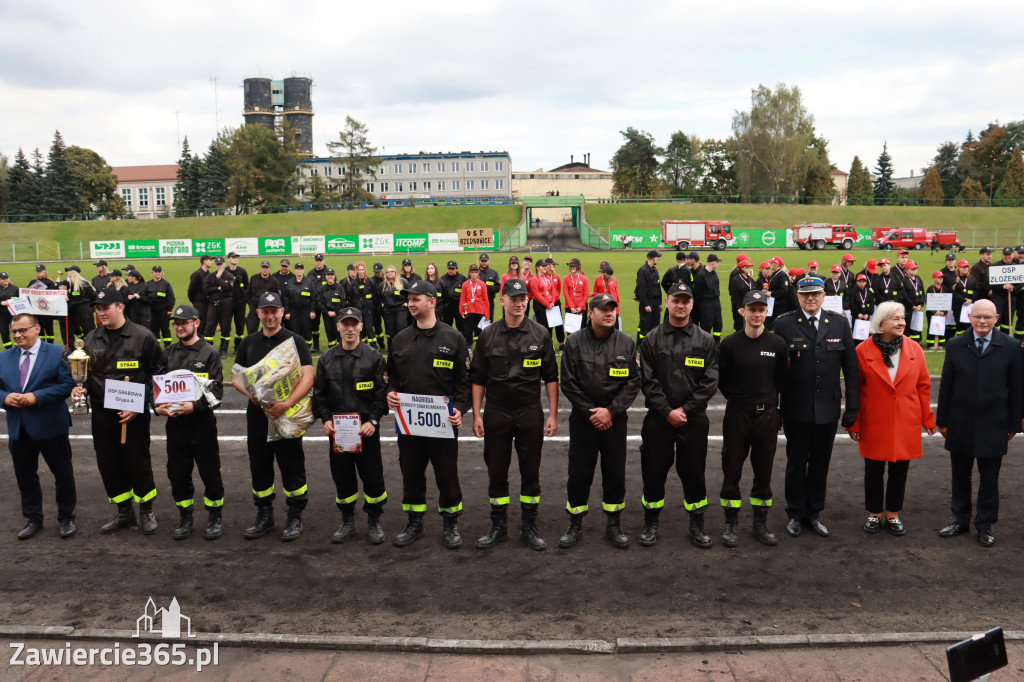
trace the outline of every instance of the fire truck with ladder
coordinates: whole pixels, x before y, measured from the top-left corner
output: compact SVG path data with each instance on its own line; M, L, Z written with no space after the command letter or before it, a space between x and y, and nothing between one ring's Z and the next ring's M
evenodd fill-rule
M661 220L662 241L665 245L674 246L678 252L694 247L709 247L715 250L723 250L735 243L730 223L726 221L695 221Z
M856 243L858 239L858 233L852 224L804 223L793 228L793 241L802 249L824 250L829 245L834 246L839 249L850 250Z

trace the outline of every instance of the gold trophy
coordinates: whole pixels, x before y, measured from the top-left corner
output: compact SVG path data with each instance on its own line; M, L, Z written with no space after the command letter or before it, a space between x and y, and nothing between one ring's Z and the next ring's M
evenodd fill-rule
M87 378L88 372L92 359L84 350L84 342L81 338L74 342L75 350L67 356L73 379L77 384L77 388L82 388ZM89 413L88 398L84 396L74 402L72 414L77 415L84 415Z

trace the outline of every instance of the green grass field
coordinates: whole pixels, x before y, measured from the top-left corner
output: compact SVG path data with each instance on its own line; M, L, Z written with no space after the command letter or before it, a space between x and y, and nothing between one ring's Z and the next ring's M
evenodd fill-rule
M567 262L572 256L581 259L584 273L593 279L601 260L609 260L619 281L624 331L634 336L638 319L638 305L632 300L636 271L644 261L645 251L620 251L613 252L557 253L552 255L559 264L558 271L564 277L568 272ZM806 267L810 259L819 260L819 273L827 273L831 265L838 263L843 252L832 250L821 252L801 251L795 248L782 250L745 250L756 264L777 254L785 258L787 267ZM176 260L137 260L131 263L149 279L151 267L158 262L162 265L166 279L173 285L178 302L187 302L186 292L189 276L198 266L198 259ZM412 255L415 272L423 274L428 263L434 262L443 274L448 258L454 258L459 264L461 272L468 273L468 266L476 260L467 254ZM719 269L722 291L724 334L733 331L726 280L735 263L736 251L718 252L723 259ZM944 265L944 253L930 254L924 250L913 255L919 266L919 274L927 285L931 283L931 273ZM14 285L25 286L34 276L33 264L16 264L6 268ZM895 258L895 254L876 251L857 250L853 252L857 260L855 269L861 269L868 258ZM331 256L326 266L335 268L343 278L346 264L359 260L355 257ZM399 268L403 256L364 258L368 271L376 261ZM943 352L926 353L931 373L938 373L941 369ZM492 257L492 265L502 274L507 266L507 255L495 253ZM239 261L250 273L258 273L259 258L244 258ZM674 264L674 253L666 250L658 270L662 273ZM87 261L77 261L88 279L95 275L95 268ZM55 263L47 263L51 278L64 267ZM291 263L302 262L309 270L314 266L311 259L293 259ZM973 263L977 260L977 253L966 253L965 257ZM121 268L127 263L110 261L111 268ZM534 253L534 259L549 255L545 253ZM225 371L229 373L231 362L225 364ZM278 258L272 259L276 272ZM703 261L710 252L701 253ZM499 305L495 315L500 316Z

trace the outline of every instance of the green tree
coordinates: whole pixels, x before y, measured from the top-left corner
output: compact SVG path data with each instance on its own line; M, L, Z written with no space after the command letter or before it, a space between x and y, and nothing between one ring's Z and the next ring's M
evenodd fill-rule
M42 202L44 212L65 218L70 214L81 212L82 200L82 193L77 184L77 180L71 169L67 153L67 149L60 131L57 130L47 158L42 187Z
M374 195L365 189L366 180L375 179L379 163L373 158L377 149L371 145L368 136L368 127L350 116L346 116L345 128L339 132L338 141L326 143L330 154L339 159L343 175L339 179L340 191L338 195L343 202L374 201ZM317 189L317 193L328 190Z
M655 194L659 188L657 174L660 167L657 157L663 153L649 133L629 127L624 131L619 131L626 141L615 153L611 160L613 179L613 187L612 192L616 197L647 196Z
M802 202L812 204L831 205L834 199L835 191L831 174L832 167L828 157L827 147L828 141L815 136L811 141L804 155L804 162L806 167L804 185L801 191Z
M774 91L762 84L751 92L751 110L744 112L735 112L732 121L736 151L736 172L740 193L746 195L769 195L773 203L777 195L795 195L804 187L808 165L805 157L814 137L814 120L803 105L799 87L787 88L785 84L779 84Z
M1013 148L1006 134L1005 128L997 123L990 123L986 129L979 133L977 144L969 151L973 157L974 177L979 180L986 195L991 198L1001 183L1008 163L1011 157Z
M995 194L1000 206L1020 206L1024 200L1024 162L1020 147L1014 147L1010 160L1003 176L1003 180Z
M202 195L200 187L202 164L198 156L192 153L186 136L183 143L177 171L177 179L174 206L175 213L195 212L202 207Z
M8 196L8 181L9 163L6 155L0 154L0 217L7 216Z
M973 178L967 177L964 182L954 204L956 207L966 207L985 206L989 205L989 200L980 183Z
M735 150L730 140L707 139L701 142L701 157L704 163L704 172L699 185L699 193L703 195L734 195L737 191L735 168Z
M117 189L118 181L111 168L102 157L93 150L70 145L67 150L67 161L79 192L80 200L79 211L90 212L94 210L115 218L123 211L124 202Z
M237 212L250 212L268 206L291 202L299 156L295 142L295 131L285 124L272 131L258 125L250 124L234 129L225 129L218 138L226 150L226 165L229 173L228 188L225 203L235 207Z
M333 185L329 184L319 173L311 176L303 188L302 195L303 200L311 202L313 210L322 210L325 204L335 202L339 200L339 193L333 189Z
M938 172L934 166L927 169L923 180L918 190L918 197L924 206L943 206L944 194L941 181Z
M198 191L200 195L199 205L204 209L223 208L228 193L229 173L227 162L227 153L220 140L214 140L208 149L205 157L199 165Z
M858 156L855 156L851 165L848 178L847 193L847 203L852 206L861 205L872 205L874 202L874 192L869 173L862 163Z
M660 166L660 175L672 195L692 195L697 193L698 186L704 171L703 167L702 150L700 140L695 137L689 137L680 130L672 134L670 141L664 151L665 159Z
M946 142L939 146L931 167L935 168L940 180L944 197L951 198L956 196L959 192L966 175L959 162L960 146L953 142Z
M19 148L14 161L8 172L8 213L12 216L9 220L21 222L33 219L30 217L40 212L40 178L29 163L23 151Z
M895 189L895 185L892 180L893 172L893 166L891 157L887 151L887 143L884 143L882 152L878 158L877 164L874 170L876 177L873 184L875 204L882 205L887 203L892 196Z

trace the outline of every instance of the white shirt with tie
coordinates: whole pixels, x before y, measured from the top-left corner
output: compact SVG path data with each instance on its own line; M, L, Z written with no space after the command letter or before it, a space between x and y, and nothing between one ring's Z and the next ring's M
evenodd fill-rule
M21 349L18 360L19 366L24 361L24 357L26 352L30 353L29 360L29 368L25 380L25 385L21 386L22 391L27 384L42 346L42 340L37 338L35 345L27 351L25 349Z

